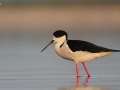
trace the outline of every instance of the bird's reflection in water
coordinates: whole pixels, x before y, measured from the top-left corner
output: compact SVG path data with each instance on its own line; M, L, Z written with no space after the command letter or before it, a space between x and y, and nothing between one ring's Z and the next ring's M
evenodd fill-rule
M88 85L87 85L89 82L90 77L87 77L84 83L83 82L83 87L88 87ZM76 80L76 88L79 88L80 86L79 87L80 83L80 77L77 77Z
M89 87L88 85L90 78L91 77L87 77L84 83L82 83L82 87L80 87L80 77L77 77L76 80L76 87L74 88L61 88L58 90L110 90L106 88L96 87Z

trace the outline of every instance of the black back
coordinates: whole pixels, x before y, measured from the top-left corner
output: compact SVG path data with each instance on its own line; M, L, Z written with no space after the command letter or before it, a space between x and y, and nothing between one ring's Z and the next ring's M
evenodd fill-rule
M106 52L111 52L109 51L114 52L120 51L120 50L114 50L102 47L96 45L86 41L78 40L68 40L67 43L69 47L73 52L78 51L87 51L93 53Z

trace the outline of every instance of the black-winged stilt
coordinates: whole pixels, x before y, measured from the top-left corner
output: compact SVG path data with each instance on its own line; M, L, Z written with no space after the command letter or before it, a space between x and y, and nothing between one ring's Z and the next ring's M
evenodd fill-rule
M53 35L53 39L41 52L47 48L48 46L54 42L56 42L55 46L55 50L58 55L65 59L75 61L76 65L76 76L78 77L80 76L79 71L78 63L80 62L82 63L85 70L88 76L89 77L90 77L90 73L88 71L84 62L90 61L95 59L98 58L108 55L114 52L120 52L120 50L115 50L106 48L99 46L96 45L86 41L78 40L68 40L68 35L65 31L61 30L58 30L54 32Z

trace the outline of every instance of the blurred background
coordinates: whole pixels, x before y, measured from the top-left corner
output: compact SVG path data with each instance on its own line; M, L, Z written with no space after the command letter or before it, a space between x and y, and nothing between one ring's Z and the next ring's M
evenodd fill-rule
M64 30L68 33L70 39L86 40L100 46L107 47L113 49L120 49L120 0L0 0L0 88L7 88L11 87L17 88L26 87L30 88L29 86L41 87L47 89L43 86L43 82L48 84L45 85L56 87L70 86L74 86L74 81L72 84L67 81L62 81L58 78L57 81L50 79L52 76L57 78L62 77L62 78L75 77L75 66L74 62L71 62L63 59L58 56L57 55L54 50L54 45L49 46L43 53L39 52L51 41L53 32L59 29ZM119 69L120 67L119 63L120 63L120 53L116 53L98 60L93 61L88 63L87 64L92 75L100 76L101 75L120 75ZM26 79L31 79L35 80L40 78L48 78L47 81L32 81L30 84L30 81L26 81ZM82 66L80 65L81 74L84 76L86 75L84 70ZM93 82L92 85L96 87L96 83ZM56 86L56 82L61 82L59 83ZM15 79L19 81L11 81ZM24 84L22 81L19 80L24 80ZM68 82L66 83L60 83L62 82ZM49 83L52 81L54 83ZM105 85L102 80L103 85ZM37 84L32 84L35 83Z
M48 68L57 66L55 63L59 64L60 63L63 65L66 61L61 62L61 60L55 53L54 50L54 45L52 45L42 53L39 52L51 41L53 32L59 29L65 30L69 35L69 39L87 40L88 41L98 45L114 49L120 49L120 1L118 0L64 0L1 0L0 3L0 61L1 61L0 65L0 69L13 69L18 67L19 68L43 68L48 67ZM109 56L106 58L111 58L116 55L116 56L120 56L116 54L114 55ZM102 60L97 60L93 62L103 63L100 61ZM42 61L41 67L39 67L39 65ZM89 64L90 66L88 67L93 67L93 65ZM119 62L119 58L115 60ZM44 64L46 63L50 63L48 65ZM59 58L60 60L54 60ZM53 59L53 61L52 61L48 59Z
M69 39L77 39L86 40L102 46L103 46L116 49L120 49L120 39L119 41L120 33L120 1L118 0L0 0L0 55L6 54L19 53L37 53L41 54L39 52L52 38L52 33L57 30L60 29L65 30L69 35Z
M50 61L49 59L51 56L51 59L57 59L53 57L55 57L60 58L55 54L54 49L54 45L52 45L45 51L47 52L40 53L41 50L51 41L53 32L59 29L65 30L69 35L69 39L71 39L86 40L98 45L110 48L116 49L120 49L120 1L118 0L65 0L1 0L0 3L0 59L1 57L0 69L5 68L12 68L12 69L17 67L19 68L24 67L29 68L27 63L29 62L30 63L30 67L37 67L37 69L39 65L43 60L42 68L46 67L50 65L51 66L49 68L54 65L54 61ZM63 59L63 62L59 61L55 61L55 63L65 63ZM45 62L50 62L49 65L45 65ZM110 56L111 58L114 56ZM47 55L48 57L45 56Z

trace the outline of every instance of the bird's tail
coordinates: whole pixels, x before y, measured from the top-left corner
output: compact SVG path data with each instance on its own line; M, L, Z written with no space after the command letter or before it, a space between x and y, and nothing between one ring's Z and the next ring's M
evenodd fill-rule
M112 50L115 52L120 52L120 50Z

